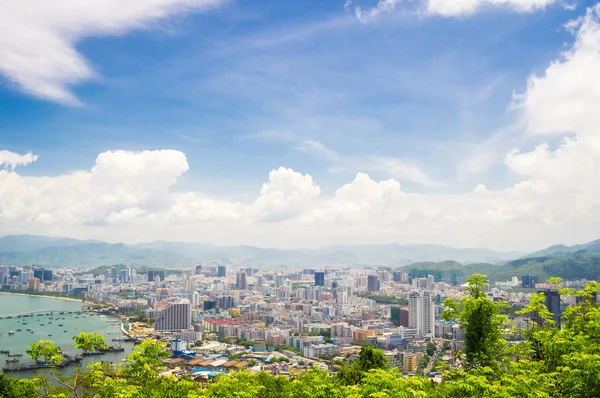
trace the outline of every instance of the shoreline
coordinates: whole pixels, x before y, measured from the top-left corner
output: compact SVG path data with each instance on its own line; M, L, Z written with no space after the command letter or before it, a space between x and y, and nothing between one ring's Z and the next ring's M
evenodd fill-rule
M19 293L15 293L7 291L0 291L0 294L13 295L36 297L48 298L57 299L63 300L81 302L83 306L84 305L86 304L86 301L73 298L56 296L37 294Z

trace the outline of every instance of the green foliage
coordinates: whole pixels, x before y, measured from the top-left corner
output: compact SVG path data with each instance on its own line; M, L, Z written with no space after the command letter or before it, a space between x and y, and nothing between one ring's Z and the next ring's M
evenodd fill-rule
M34 343L29 345L26 353L35 361L41 361L47 364L51 364L55 365L61 362L63 358L60 348L56 346L49 340L41 340L37 343Z
M96 332L88 333L81 332L79 335L72 337L75 342L74 346L79 349L86 353L101 349L104 349L108 347L104 342L104 338L101 334Z
M431 357L434 356L437 346L435 343L430 341L430 342L427 343L427 347L426 351L427 355Z
M501 314L502 304L491 301L484 290L484 286L489 283L485 275L475 274L468 278L468 286L466 290L466 296L459 302L449 298L444 301L445 310L442 315L447 320L453 319L458 321L464 333L465 339L465 368L486 367L498 368L499 363L504 359L503 353L506 343L501 332L506 325L507 317Z
M20 379L10 378L0 374L0 398L28 398L36 396L36 390L35 385L32 381L25 379Z

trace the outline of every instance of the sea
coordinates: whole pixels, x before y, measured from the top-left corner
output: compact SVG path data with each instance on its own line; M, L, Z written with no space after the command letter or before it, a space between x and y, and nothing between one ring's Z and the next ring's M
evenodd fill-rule
M32 362L26 353L29 344L44 340L50 340L56 345L60 346L65 354L75 355L81 353L73 345L73 337L81 332L100 332L105 338L105 342L110 345L124 347L124 351L95 356L84 357L83 366L91 362L102 361L114 363L120 363L133 350L133 343L120 341L112 341L113 338L123 337L120 327L120 322L118 318L104 316L90 312L81 311L84 302L57 298L52 298L11 294L0 294L0 350L7 350L13 353L22 353L18 363L22 364ZM22 372L10 372L10 376L25 378L29 378L42 370ZM5 366L9 355L0 353L0 368ZM77 365L73 365L61 370L62 373L71 374ZM28 313L41 311L30 317L17 316ZM9 331L14 331L14 335L10 335Z

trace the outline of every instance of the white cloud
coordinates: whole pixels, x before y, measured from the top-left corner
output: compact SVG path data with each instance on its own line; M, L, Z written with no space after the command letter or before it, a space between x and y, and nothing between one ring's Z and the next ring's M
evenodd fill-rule
M578 137L596 142L600 137L600 72L600 24L598 20L600 13L600 3L594 7L588 9L585 16L568 24L569 28L576 31L576 41L572 48L565 52L561 58L550 65L542 76L533 75L529 79L526 93L516 98L517 106L522 108L530 132L536 134L554 134L577 133Z
M530 12L544 8L556 2L556 0L426 0L426 9L428 13L445 16L458 16L471 14L483 8L493 6L503 6L518 12Z
M273 170L254 198L246 203L217 198L198 192L174 191L178 178L189 169L186 157L180 151L108 152L100 154L93 168L53 177L30 177L21 175L10 168L17 160L5 161L9 168L0 171L0 223L3 233L35 233L136 242L155 239L188 240L219 244L248 244L283 247L322 246L330 244L377 243L396 241L407 243L427 242L461 246L484 246L501 249L533 249L556 243L571 244L597 238L600 225L600 132L598 114L600 99L600 42L599 5L590 9L574 26L576 39L572 48L548 67L544 74L531 77L526 91L516 101L533 138L539 140L543 133L561 134L565 139L557 146L541 143L531 150L512 150L505 155L504 163L520 182L499 191L487 188L493 181L478 184L469 192L450 194L413 194L402 189L399 178L428 181L429 177L394 159L370 158L361 163L351 163L354 168L381 171L383 167L398 174L396 178L378 181L363 172L330 195L324 195L312 177L287 168ZM305 146L322 154L328 153L326 146L314 143ZM294 135L282 134L278 137L296 145L301 144ZM488 161L474 159L473 169L483 168Z
M391 12L395 10L396 6L400 1L398 0L379 0L376 6L368 10L363 11L363 10L359 5L355 9L355 14L358 19L361 23L367 23L377 18L381 14L385 12ZM346 3L345 8L350 4Z
M0 150L0 166L6 166L13 170L18 166L21 165L25 166L34 162L38 160L38 155L34 155L30 152L24 155L20 155L6 150Z
M76 84L95 77L93 69L75 48L76 43L83 38L91 36L120 35L132 29L146 28L155 21L175 14L204 9L220 4L223 0L129 0L125 1L113 0L61 0L58 6L56 2L41 0L28 0L26 1L4 1L0 3L0 14L2 18L0 25L0 73L16 84L21 90L38 97L67 104L77 104L78 100L69 89L69 85Z
M519 12L532 12L546 7L557 2L557 0L421 0L423 10L422 15L438 15L446 17L455 17L469 15L489 7L504 7ZM379 0L376 6L370 9L364 10L358 5L355 9L355 15L361 23L367 23L374 20L384 13L393 12L402 0ZM348 4L344 6L347 8Z

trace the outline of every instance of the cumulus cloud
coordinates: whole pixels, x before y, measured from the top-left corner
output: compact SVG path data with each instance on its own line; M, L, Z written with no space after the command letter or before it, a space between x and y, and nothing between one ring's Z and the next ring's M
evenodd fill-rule
M75 84L96 77L93 69L75 48L76 43L84 37L107 35L120 35L130 30L148 27L154 21L180 13L204 9L220 4L223 0L90 0L86 1L72 0L61 0L59 7L55 2L41 0L29 0L25 1L5 1L0 3L0 14L2 18L0 25L0 72L22 90L37 97L67 104L77 104L78 100L69 89L69 85Z
M30 152L24 155L20 155L16 153L5 150L0 150L0 166L4 166L9 168L14 171L15 167L22 165L24 166L32 163L38 160L38 155L34 155Z
M556 134L575 133L580 137L596 141L600 136L599 129L600 121L600 36L600 4L587 10L585 16L575 21L571 21L567 26L577 35L574 45L562 55L561 59L554 61L541 76L534 75L529 78L526 93L516 97L516 105L524 110L524 116L530 132L536 134L545 134L552 133Z

